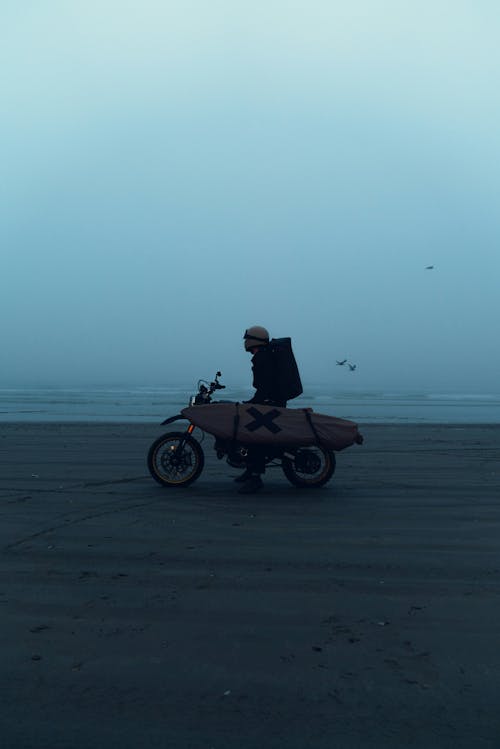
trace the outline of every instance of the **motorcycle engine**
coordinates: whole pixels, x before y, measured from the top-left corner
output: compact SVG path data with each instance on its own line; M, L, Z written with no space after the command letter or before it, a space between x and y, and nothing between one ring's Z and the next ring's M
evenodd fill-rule
M246 462L243 458L239 457L236 455L229 455L226 462L232 467L240 469L240 468L244 468L246 464Z
M244 468L246 464L247 449L241 446L234 447L234 443L216 438L214 446L218 459L222 459L227 453L227 463L231 466L237 468Z
M235 468L243 468L246 466L246 462L247 450L244 448L239 448L228 453L227 462L229 465Z

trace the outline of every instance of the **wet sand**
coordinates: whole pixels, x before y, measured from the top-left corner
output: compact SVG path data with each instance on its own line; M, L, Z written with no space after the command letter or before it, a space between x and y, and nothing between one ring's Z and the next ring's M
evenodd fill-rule
M1 643L0 740L4 749L124 749L157 747L179 749L355 749L367 747L496 748L500 747L500 426L364 426L365 443L338 454L335 478L324 489L303 491L291 487L278 469L267 473L265 490L256 496L239 497L230 478L238 473L214 457L211 437L203 442L208 465L199 480L187 490L168 490L152 482L144 463L149 444L164 428L154 425L0 424Z

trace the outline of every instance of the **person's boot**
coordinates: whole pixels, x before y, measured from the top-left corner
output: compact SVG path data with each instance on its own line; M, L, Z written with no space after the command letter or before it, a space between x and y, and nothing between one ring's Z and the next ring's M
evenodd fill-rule
M256 493L262 488L263 484L262 478L258 474L254 474L247 478L244 482L241 487L238 491L239 494L249 494Z
M237 483L243 483L245 482L253 475L250 469L247 468L244 472L244 473L236 477L234 480Z

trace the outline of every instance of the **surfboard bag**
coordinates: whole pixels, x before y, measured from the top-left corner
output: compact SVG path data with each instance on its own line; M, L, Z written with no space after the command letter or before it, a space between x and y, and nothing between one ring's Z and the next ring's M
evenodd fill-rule
M358 430L357 424L351 421L316 413L309 409L292 409L246 403L215 403L210 405L190 406L181 411L182 415L198 427L222 440L233 440L244 445L259 445L268 444L278 447L295 447L319 444L329 450L339 451L356 443L361 444L363 439Z

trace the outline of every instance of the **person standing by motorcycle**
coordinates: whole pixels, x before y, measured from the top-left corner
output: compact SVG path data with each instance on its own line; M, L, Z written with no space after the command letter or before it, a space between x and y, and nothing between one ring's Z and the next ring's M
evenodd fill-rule
M245 350L252 354L253 387L255 388L255 395L246 403L252 403L270 406L286 407L286 401L282 397L279 377L275 363L275 359L269 346L270 338L267 329L261 326L252 326L245 331L244 338ZM263 487L262 476L265 471L265 448L258 446L249 447L247 458L247 467L244 473L234 480L242 485L238 493L247 494L258 492Z

